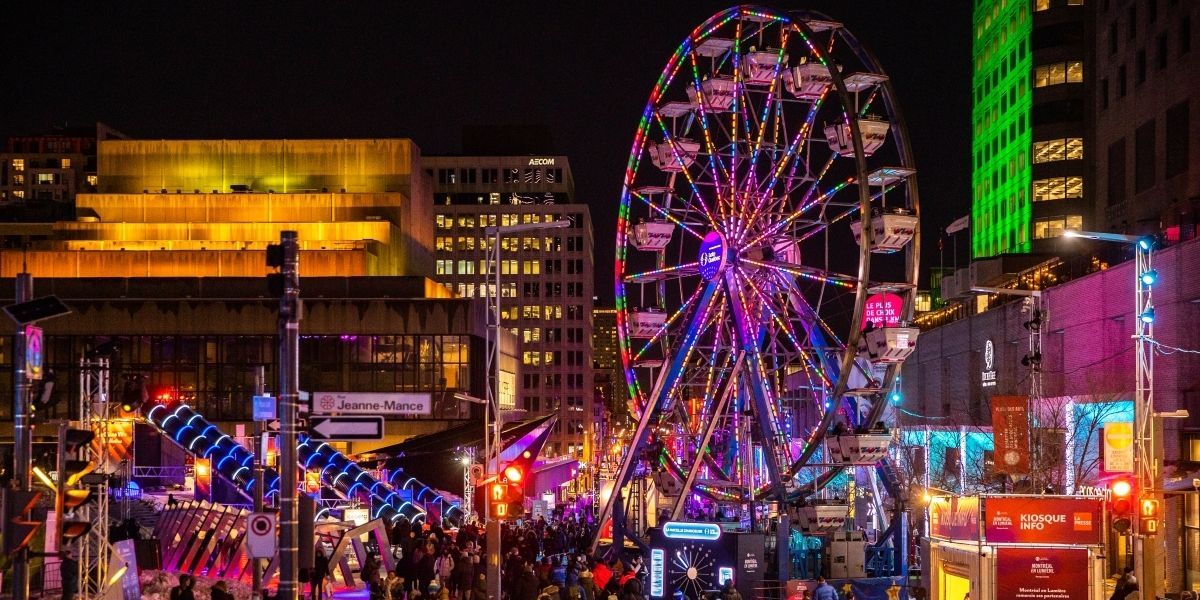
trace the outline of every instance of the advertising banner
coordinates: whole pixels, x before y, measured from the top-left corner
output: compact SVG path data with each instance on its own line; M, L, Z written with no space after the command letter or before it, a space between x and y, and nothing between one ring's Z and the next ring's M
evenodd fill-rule
M1028 398L1024 396L992 396L991 401L992 422L995 446L993 457L995 473L1014 474L1027 474L1029 470L1029 439Z
M984 538L988 544L1060 544L1093 545L1101 543L1101 500L1097 498L1054 496L1013 496L1003 497L993 496L984 498Z
M979 532L979 498L973 497L936 497L931 500L929 508L930 516L930 536L952 540L978 540Z
M868 324L872 324L876 327L885 327L896 326L900 325L903 306L903 299L898 295L891 293L882 293L868 296L864 308L862 328L867 328Z
M1008 600L1089 600L1089 570L1088 550L1081 549L999 548L996 555L996 597Z
M1134 472L1133 422L1108 422L1103 425L1103 470L1107 473L1130 473Z

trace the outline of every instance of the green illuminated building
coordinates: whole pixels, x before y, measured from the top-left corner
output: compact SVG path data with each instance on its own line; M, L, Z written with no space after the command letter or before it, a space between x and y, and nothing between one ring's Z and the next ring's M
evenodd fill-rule
M1064 228L1084 228L1084 185L1084 14L1082 0L976 0L973 19L972 204L971 216L972 256L976 258L1050 250L1049 241L1059 236Z

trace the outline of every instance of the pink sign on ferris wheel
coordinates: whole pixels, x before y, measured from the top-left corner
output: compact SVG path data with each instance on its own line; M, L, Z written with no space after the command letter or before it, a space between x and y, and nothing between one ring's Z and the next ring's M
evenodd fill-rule
M864 309L862 326L865 330L869 323L876 327L895 326L900 324L903 305L903 300L900 296L890 293L880 293L868 297Z

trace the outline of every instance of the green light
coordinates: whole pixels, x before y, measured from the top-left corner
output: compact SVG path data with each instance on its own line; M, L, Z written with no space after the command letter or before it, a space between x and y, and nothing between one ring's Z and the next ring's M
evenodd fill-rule
M1032 56L1030 49L1032 22L1028 2L1007 2L1000 0L982 0L976 4L973 20L972 137L972 256L985 257L1005 253L1030 251L1032 162L1031 95Z

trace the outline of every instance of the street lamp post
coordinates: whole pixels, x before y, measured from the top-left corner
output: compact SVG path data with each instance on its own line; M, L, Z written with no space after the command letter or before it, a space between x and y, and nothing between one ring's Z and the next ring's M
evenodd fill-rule
M1136 346L1134 432L1135 464L1135 478L1141 499L1161 500L1160 464L1161 460L1161 441L1156 434L1154 421L1159 414L1154 411L1153 346L1154 309L1152 291L1157 275L1152 266L1153 241L1149 238L1113 233L1066 230L1062 237L1094 240L1131 245L1135 252L1135 282L1134 329L1132 336ZM1157 598L1163 574L1158 572L1159 544L1147 544L1139 518L1133 518L1131 532L1133 542L1134 574L1145 598Z
M489 266L493 280L494 289L484 295L488 298L488 359L486 363L489 382L487 389L488 403L494 415L491 440L485 439L484 463L487 467L487 474L497 473L499 469L500 440L502 423L502 416L500 404L500 335L501 321L500 304L502 295L501 282L501 239L514 234L570 227L572 223L568 220L556 220L548 222L493 226L486 227L484 231L490 240L489 257Z

